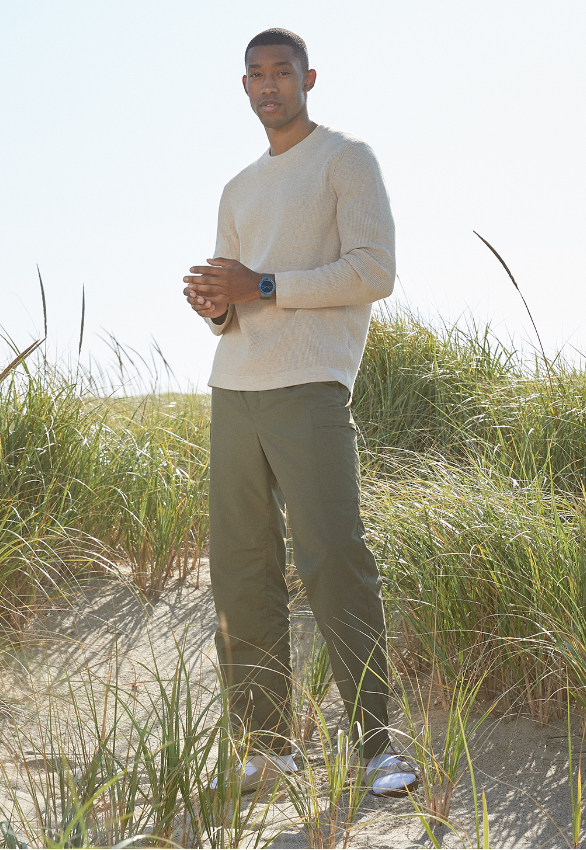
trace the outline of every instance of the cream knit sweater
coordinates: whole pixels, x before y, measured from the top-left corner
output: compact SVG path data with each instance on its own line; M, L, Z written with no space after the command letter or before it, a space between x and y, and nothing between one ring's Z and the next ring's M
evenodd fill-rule
M222 325L206 320L214 333L223 335L216 352L209 386L235 390L267 390L309 382L337 380L352 390L364 348L373 302L392 294L395 274L394 225L381 171L373 152L364 142L343 132L319 125L308 137L281 155L271 157L268 151L226 184L220 203L217 241L214 256L237 260L259 273L275 273L276 298L231 306Z

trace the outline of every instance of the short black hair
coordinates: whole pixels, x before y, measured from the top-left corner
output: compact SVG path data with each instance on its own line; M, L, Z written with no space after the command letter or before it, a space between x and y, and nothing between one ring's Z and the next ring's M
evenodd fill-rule
M307 47L304 41L301 37L290 31L282 28L270 28L256 35L248 44L245 51L245 65L248 51L255 46L267 45L286 44L292 47L297 57L300 61L303 73L307 72L309 68L309 64Z

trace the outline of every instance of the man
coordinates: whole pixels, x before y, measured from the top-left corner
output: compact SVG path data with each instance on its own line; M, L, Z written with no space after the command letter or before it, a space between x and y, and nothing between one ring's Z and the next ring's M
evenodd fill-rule
M243 84L252 108L266 129L270 149L227 184L221 198L215 258L192 268L184 280L187 300L220 339L209 384L212 388L210 512L210 564L213 593L220 623L216 644L234 715L255 733L255 744L265 747L245 767L244 783L254 787L279 770L295 770L289 727L291 662L288 596L285 580L285 503L290 521L296 565L321 632L327 643L333 673L348 714L354 738L359 736L373 793L392 796L417 786L415 769L392 749L386 727L388 691L384 617L377 566L365 543L359 508L359 474L355 427L350 412L350 394L362 356L373 302L392 293L394 278L394 227L381 171L372 152L362 141L309 120L306 97L316 82L303 39L285 30L273 29L258 34L246 47Z

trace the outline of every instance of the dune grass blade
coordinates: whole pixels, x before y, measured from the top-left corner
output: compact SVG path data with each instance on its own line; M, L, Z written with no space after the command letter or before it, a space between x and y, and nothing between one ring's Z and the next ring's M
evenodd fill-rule
M78 348L78 356L80 356L83 342L85 319L86 302L85 299L85 286L82 286L82 301L81 318L79 339Z
M300 726L294 728L294 735L305 743L311 741L315 731L317 722L314 709L315 706L321 706L326 698L333 684L333 674L330 667L327 645L321 638L316 625L314 629L312 644L307 659L303 660L300 673L297 678L297 702L294 713L296 720L300 720ZM302 647L297 650L301 653Z
M504 260L492 245L475 231L473 231L478 237L491 251L497 258L507 273L518 293L519 293L534 329L538 340L544 362L549 369L548 360L546 356L540 336L536 325L528 305L516 281Z
M28 845L19 841L9 821L0 822L0 832L2 836L2 847L8 848L8 850L13 850L16 848L24 850L28 847Z
M7 365L0 374L0 381L4 380L11 372L31 354L44 342L44 339L40 339L31 344Z
M568 771L572 817L572 845L575 849L580 846L580 840L582 816L582 795L584 790L581 777L582 746L584 739L584 733L582 736L577 778L576 790L574 790L573 755L570 702L570 690L568 686L567 691L567 721L568 743Z
M44 330L44 339L46 340L48 335L47 324L47 308L45 292L44 286L41 275L40 270L38 264L37 269L39 281L41 292L43 312Z

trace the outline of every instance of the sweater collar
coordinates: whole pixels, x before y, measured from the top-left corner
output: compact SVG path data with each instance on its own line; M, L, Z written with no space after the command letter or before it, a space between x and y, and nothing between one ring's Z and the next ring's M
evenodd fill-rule
M311 133L298 143L288 150L281 154L274 156L270 156L270 148L264 153L258 161L259 165L268 165L272 167L279 167L284 164L288 165L300 157L303 158L310 154L311 150L319 143L325 129L323 125L318 124Z

